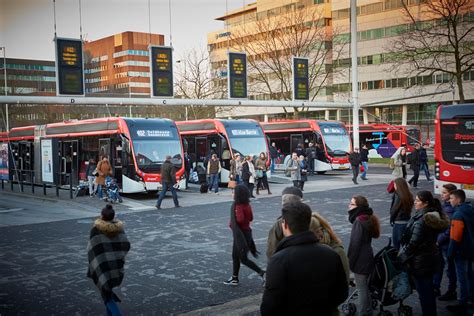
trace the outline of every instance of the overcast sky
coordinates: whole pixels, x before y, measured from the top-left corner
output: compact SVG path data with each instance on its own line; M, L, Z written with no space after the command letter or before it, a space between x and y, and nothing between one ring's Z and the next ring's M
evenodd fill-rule
M53 0L0 0L0 47L6 47L6 56L12 58L43 59L54 60L54 27ZM207 40L207 33L213 31L224 28L223 22L213 20L225 14L227 6L229 11L241 7L254 1L248 0L171 0L171 22L172 38L175 56L182 56L185 51L196 47L205 47ZM149 28L148 0L81 0L82 10L82 32L85 40L94 40L125 31L133 31L148 32ZM56 0L57 37L63 37L80 38L79 0ZM170 24L169 11L169 0L149 0L151 9L151 32L165 34L165 44L169 45Z

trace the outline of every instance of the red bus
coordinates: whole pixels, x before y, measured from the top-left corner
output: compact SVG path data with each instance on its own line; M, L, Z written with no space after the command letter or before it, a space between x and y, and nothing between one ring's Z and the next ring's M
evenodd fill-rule
M199 165L203 165L210 157L211 153L216 153L221 161L222 169L220 182L226 183L229 180L230 160L233 154L238 153L242 156L250 155L255 158L262 152L269 156L267 143L261 126L257 121L248 119L231 120L221 119L201 119L203 120L180 121L176 123L179 129L184 146L190 157L195 168Z
M366 144L369 151L369 158L390 158L401 145L406 145L409 152L413 151L415 143L421 143L421 135L420 128L416 126L407 126L373 123L375 124L361 124L359 130L359 148L361 148L363 144ZM352 126L348 124L348 128L352 136Z
M123 193L134 193L158 190L161 186L161 166L167 155L171 155L177 171L177 176L181 177L184 172L183 159L183 151L177 127L173 121L166 119L117 118L119 117L93 119L78 121L68 121L43 125L15 128L1 138L0 142L8 143L11 151L9 161L10 179L16 181L20 179L27 182L33 181L39 184L43 182L66 185L71 183L75 186L86 179L85 170L90 159L97 160L104 155L108 156L113 170L113 177L117 179L117 183Z
M343 123L335 121L322 121L305 119L303 120L285 120L261 123L270 144L274 142L284 157L276 167L279 169L285 169L285 163L292 152L294 152L298 144L302 143L306 149L311 141L319 147L320 153L315 161L315 170L320 174L330 170L346 170L350 168L350 164L348 158L347 153L351 151L351 141L348 133Z
M435 162L435 181L434 185L435 193L440 193L443 184L450 183L456 185L459 189L463 189L468 197L474 198L474 104L460 104L456 105L442 105L438 107L435 123L435 138L436 140L434 148Z

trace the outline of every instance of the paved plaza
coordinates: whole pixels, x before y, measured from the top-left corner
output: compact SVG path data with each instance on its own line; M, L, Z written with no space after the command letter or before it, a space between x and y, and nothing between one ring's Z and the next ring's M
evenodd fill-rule
M187 313L195 315L230 315L257 314L262 288L258 275L243 266L240 273L241 284L237 287L229 287L221 283L231 275L231 251L232 235L228 226L231 192L224 188L220 194L200 194L194 186L190 191L179 193L182 208L174 209L170 197L164 201L162 210L154 210L155 197L151 195L126 196L124 203L116 206L119 219L125 221L125 229L131 243L131 249L126 260L125 277L122 286L116 291L122 300L120 307L125 315L163 315ZM5 191L0 191L0 311L0 315L101 315L105 310L99 294L92 281L86 277L87 261L86 249L90 228L104 203L88 197L80 197L71 201L64 196L59 199ZM351 227L347 218L347 203L354 194L366 195L382 224L383 236L372 244L378 250L386 244L391 233L388 217L391 196L384 190L391 177L384 168L375 168L368 181L360 181L360 186L353 185L347 172L311 177L305 188L305 202L328 219L347 247ZM279 215L281 199L280 192L290 181L280 176L271 184L274 195L268 196L265 191L251 203L254 211L253 233L258 250L265 254L268 230ZM420 313L419 304L415 294L407 302L414 307L415 315ZM421 179L419 189L431 189L433 184ZM266 264L266 259L264 254L255 261L263 268ZM441 303L438 308L440 315L446 314ZM396 311L396 307L389 307L390 311Z

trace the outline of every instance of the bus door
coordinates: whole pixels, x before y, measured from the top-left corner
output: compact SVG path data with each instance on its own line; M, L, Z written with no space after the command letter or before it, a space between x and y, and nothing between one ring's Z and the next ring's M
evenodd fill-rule
M110 160L112 165L114 178L115 178L119 187L122 187L122 152L123 148L122 141L121 139L114 139L112 142L112 146L113 150L112 152L112 156Z
M60 185L70 185L70 176L72 179L72 185L78 185L79 181L79 144L78 140L59 141L59 145L60 175Z
M14 179L29 182L31 182L32 178L32 172L34 169L34 150L32 142L26 142L22 141L17 143L12 143L12 148L14 163L16 170L13 171L13 175Z
M104 139L99 139L99 154L98 152L99 161L101 160L104 155L109 159L110 162L111 158L111 139L109 138L102 138Z
M291 149L290 156L294 151L295 153L298 144L304 144L303 134L291 134L290 137Z
M208 138L208 147L209 145L208 151L206 155L206 158L208 155L210 159L209 153L212 153L210 152L217 154L218 157L221 158L222 154L221 148L222 150L221 141L221 136L219 135L213 134L215 135L209 135Z
M195 148L196 164L196 168L198 162L202 163L205 161L208 154L207 137L196 137L195 140L195 144L196 144Z

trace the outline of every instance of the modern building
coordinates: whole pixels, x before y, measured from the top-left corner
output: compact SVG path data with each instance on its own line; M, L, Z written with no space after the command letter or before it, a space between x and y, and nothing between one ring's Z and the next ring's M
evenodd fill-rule
M331 35L326 38L326 52L318 62L322 73L327 75L323 83L314 85L310 96L316 101L346 101L351 98L350 47L350 0L258 0L239 9L229 12L216 19L224 22L224 28L208 34L208 43L215 82L222 85L227 85L227 51L241 51L245 48L249 60L258 59L271 64L276 55L284 57L292 47L282 47L272 50L272 45L262 45L263 40L275 41L281 32L291 33L296 30L284 25L290 16L302 12L307 15L306 19L295 20L307 28L299 32L303 36L315 28ZM403 66L396 68L390 61L390 52L392 43L403 31L410 29L400 0L366 0L358 2L357 12L359 104L372 103L369 107L364 107L360 115L361 122L387 122L393 124L412 124L421 126L424 135L431 135L436 106L442 103L449 103L458 98L457 92L428 96L421 95L457 87L455 81L445 73L436 73L414 76L405 71ZM272 120L284 117L292 109L263 108L241 109L228 112L227 116L238 116ZM329 108L309 110L299 113L300 117L337 120L352 123L352 110L333 110ZM254 70L249 67L249 99L281 100L290 99L287 91L282 94L278 89L261 89L260 94L253 89L259 82L255 78ZM463 80L466 101L474 101L474 71L465 74ZM406 0L405 2L416 16L428 20L429 16L423 17L424 0ZM474 12L462 12L461 21L473 23L474 19ZM277 75L272 84L277 84L282 82ZM252 48L258 43L260 51ZM267 71L266 76L272 76L271 71ZM319 20L313 20L316 12ZM470 44L474 40L471 35ZM401 98L414 97L410 99Z

